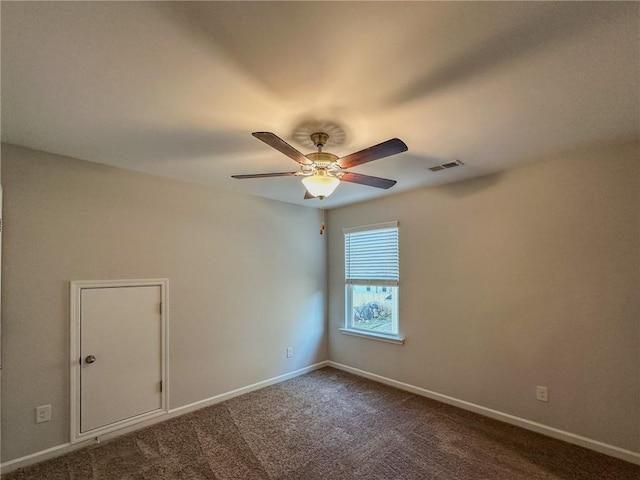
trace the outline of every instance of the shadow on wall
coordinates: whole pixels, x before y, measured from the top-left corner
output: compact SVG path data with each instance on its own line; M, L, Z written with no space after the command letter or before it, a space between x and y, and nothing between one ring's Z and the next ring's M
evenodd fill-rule
M293 357L295 364L299 368L313 364L327 359L326 337L325 334L327 328L326 315L326 299L323 291L317 291L309 297L297 319L297 323L293 328L293 335L290 337L294 347L293 353Z
M617 146L629 144L636 145L635 139L621 138L617 142L603 144L602 142L594 141L585 145L555 153L552 155L547 155L524 159L520 166L524 166L533 164L538 165L544 162L556 161L560 159L593 158L601 155L605 156L612 146ZM492 187L501 182L504 176L508 174L508 171L502 171L451 183L435 186L438 190L446 195L457 198L461 198L469 196Z
M490 188L498 184L504 175L503 173L493 173L484 176L461 181L447 184L438 187L438 190L443 193L452 197L459 198L463 198L472 195Z

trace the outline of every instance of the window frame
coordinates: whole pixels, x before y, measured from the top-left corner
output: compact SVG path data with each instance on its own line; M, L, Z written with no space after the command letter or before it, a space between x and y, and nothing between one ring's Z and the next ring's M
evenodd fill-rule
M399 221L388 222L347 228L343 229L344 240L345 294L345 317L343 327L339 329L342 333L375 340L398 344L405 343L400 330L399 299L400 283L399 272ZM388 278L350 278L350 271L354 269L354 265L348 262L353 259L348 247L348 235L360 232L372 232L378 230L387 230L395 228L397 254L395 261L395 273L384 273L374 275ZM355 286L390 288L393 293L392 321L395 328L392 333L359 328L353 325L353 290Z

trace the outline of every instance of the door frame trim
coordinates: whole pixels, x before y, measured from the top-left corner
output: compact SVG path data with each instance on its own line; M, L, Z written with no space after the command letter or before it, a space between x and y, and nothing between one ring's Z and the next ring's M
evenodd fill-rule
M169 297L168 299L169 278L161 278L157 279L86 280L70 282L70 444L83 441L89 438L96 438L101 435L142 422L161 415L165 415L169 410L169 330L168 326L169 312ZM162 338L161 343L161 359L162 379L161 408L156 410L129 418L98 428L85 432L80 432L80 407L81 399L80 390L81 372L79 360L81 355L80 334L80 311L81 294L83 289L130 287L142 287L145 286L159 286L161 293L162 310L160 314Z

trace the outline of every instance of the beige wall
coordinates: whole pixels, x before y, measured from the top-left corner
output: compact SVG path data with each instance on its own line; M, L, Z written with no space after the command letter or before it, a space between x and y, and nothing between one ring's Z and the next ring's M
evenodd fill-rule
M329 340L331 360L626 449L640 452L640 253L640 172L639 145L630 145L550 160L501 174L431 189L422 189L329 212ZM344 309L342 228L393 220L400 221L400 323L407 342L401 346L340 334ZM535 401L536 385L549 387L549 404Z
M423 189L329 212L330 356L332 360L630 450L640 451L640 163L637 144L548 161L502 174L437 188ZM2 145L5 229L2 257L2 366L2 462L68 442L69 381L68 290L69 280L170 277L171 408L181 406L327 359L324 331L325 271L324 237L318 235L318 213L314 210L220 191L11 146ZM404 347L347 336L337 332L343 321L343 262L342 227L400 220L401 278L401 328L407 340ZM49 403L53 405L53 421L35 425L33 407ZM550 403L534 401L535 385L549 386ZM294 346L295 358L287 360L283 352L287 346Z
M170 281L170 407L175 408L319 362L327 359L325 324L325 238L318 235L319 215L316 210L235 194L11 146L2 145L5 229L2 256L2 462L67 442L69 438L69 280L169 277ZM34 407L51 403L53 421L35 425ZM294 347L294 358L285 359L287 346Z

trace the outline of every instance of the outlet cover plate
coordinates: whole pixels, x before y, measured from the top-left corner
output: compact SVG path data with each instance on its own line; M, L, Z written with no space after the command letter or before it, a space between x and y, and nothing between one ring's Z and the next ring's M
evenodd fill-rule
M537 386L536 389L536 399L539 401L544 402L548 402L548 388L543 386Z
M40 423L47 422L51 420L51 405L46 405L42 406L36 407L36 423Z

